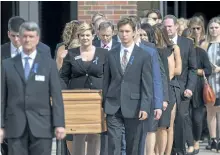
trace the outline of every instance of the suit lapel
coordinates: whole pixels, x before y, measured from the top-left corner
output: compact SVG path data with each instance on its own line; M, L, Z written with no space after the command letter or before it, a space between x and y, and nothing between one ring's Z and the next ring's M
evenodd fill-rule
M126 67L124 75L128 72L133 63L134 63L137 52L138 54L139 48L136 44L135 44L134 48L131 54L130 58Z
M181 37L179 35L177 38L177 45L178 45L180 49L181 57L183 60L184 56L184 50L183 49L185 48L182 48L182 44Z
M118 68L120 74L123 75L122 72L120 58L120 46L117 46L114 51L115 52L114 55L116 61L116 65Z
M21 54L20 54L15 57L14 58L14 66L16 70L20 76L23 82L26 83L25 77L24 74L24 70L21 58Z

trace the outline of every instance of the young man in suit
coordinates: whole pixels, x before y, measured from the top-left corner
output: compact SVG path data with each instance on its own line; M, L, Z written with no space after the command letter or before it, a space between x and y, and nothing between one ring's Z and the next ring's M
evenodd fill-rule
M151 104L153 99L153 95L152 62L151 56L145 51L141 48L134 44L134 40L136 25L131 19L127 17L120 20L117 25L119 32L118 34L121 40L121 44L113 48L108 54L104 68L103 102L104 110L107 115L108 141L108 155L121 155L121 145L122 133L123 127L125 127L126 147L126 155L139 155L139 150L142 126L143 120L147 119L150 114Z
M178 81L180 86L181 96L181 103L177 103L177 112L175 122L174 137L174 141L173 154L184 155L186 154L186 150L185 146L186 140L186 133L192 137L192 131L191 120L189 114L189 110L190 98L192 97L196 82L197 78L196 72L197 68L196 58L196 54L195 50L193 46L193 41L187 38L183 37L177 35L177 18L172 15L168 15L164 17L163 23L167 30L169 37L173 42L173 43L178 45L180 49L182 61L182 74L179 76L177 76ZM187 150L191 153L193 153L193 148L189 150Z
M22 47L20 41L19 35L19 31L20 25L24 23L25 21L24 19L18 16L16 16L11 18L10 18L8 22L8 36L10 40L11 41L6 43L2 45L1 46L1 60L14 57L22 51ZM41 42L39 42L37 46L37 49L44 52L41 54L44 54L50 57L51 57L51 52L49 47Z
M115 46L118 44L119 44L116 40L112 39L113 34L114 30L114 26L111 22L107 21L100 23L98 30L99 32L99 36L100 40L95 40L93 43L94 46L99 47L110 50Z
M40 54L39 53L36 47L39 41L39 36L40 30L37 24L33 22L25 22L20 26L19 35L22 48L21 54L16 55L15 57L3 60L2 65L2 80L1 84L2 88L1 112L1 128L0 130L5 132L5 137L7 138L8 142L9 155L47 155L51 154L52 139L54 135L54 129L57 139L62 139L65 137L64 118L64 108L61 90L60 80L55 61L50 58ZM50 99L52 101L51 105Z

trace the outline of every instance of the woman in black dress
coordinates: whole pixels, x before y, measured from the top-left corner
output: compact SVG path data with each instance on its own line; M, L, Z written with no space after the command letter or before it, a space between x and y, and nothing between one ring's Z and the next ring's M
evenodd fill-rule
M155 35L156 45L157 48L165 69L167 76L169 86L169 103L168 105L164 105L162 106L167 108L163 111L161 118L158 123L157 140L156 155L162 155L166 152L167 155L170 155L171 153L173 141L173 128L175 116L176 107L176 103L180 101L180 88L179 84L176 79L175 75L180 75L182 70L182 62L180 52L180 50L178 46L173 44L169 39L167 32L165 28L162 24L157 24L153 26L153 27Z
M211 75L212 71L211 64L210 64L207 52L201 48L196 45L195 39L192 34L191 29L185 29L183 34L182 36L189 38L193 40L194 40L195 48L196 52L197 66L197 81L196 85L191 101L192 109L191 107L192 121L193 137L191 137L187 134L186 133L188 143L194 143L194 152L190 154L198 154L199 152L199 141L201 137L202 133L203 125L203 119L205 115L205 104L203 100L203 87L204 83L203 72L207 78Z
M80 43L80 47L71 49L69 49L67 54L63 61L62 67L60 71L60 75L62 83L64 89L102 89L103 77L103 69L105 61L105 56L108 51L107 49L100 48L96 48L92 43L94 32L91 24L83 23L78 26L77 32ZM80 135L78 134L73 136L73 155L85 155L85 139L87 139L87 155L99 155L100 145L100 135L96 134L82 134ZM70 134L67 139L71 140Z

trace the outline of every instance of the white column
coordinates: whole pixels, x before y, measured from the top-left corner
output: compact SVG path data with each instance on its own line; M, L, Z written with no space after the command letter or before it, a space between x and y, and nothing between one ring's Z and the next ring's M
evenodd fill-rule
M39 5L38 1L20 1L19 4L19 16L20 16L26 20L29 21L33 21L37 23L38 25L39 23Z

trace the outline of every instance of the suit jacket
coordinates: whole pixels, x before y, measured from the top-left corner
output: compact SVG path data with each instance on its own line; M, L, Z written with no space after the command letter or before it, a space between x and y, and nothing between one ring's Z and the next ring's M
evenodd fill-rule
M79 89L83 88L92 89L102 89L103 79L103 68L105 61L105 56L108 52L108 50L106 49L100 48L96 48L95 54L93 60L89 63L91 64L85 64L79 56L80 56L80 48L74 48L69 50L68 49L68 53L64 59L62 68L60 70L60 76L62 80L62 88L65 89Z
M118 42L120 42L118 39L118 35L115 35L111 38Z
M150 55L141 48L135 45L129 61L124 74L122 73L120 59L120 45L117 46L108 53L104 67L104 84L103 86L104 110L106 114L113 115L121 108L122 115L126 118L138 118L139 110L145 111L150 114L151 105L153 98L153 90L152 67L152 59Z
M169 89L168 82L169 78L168 80L167 77L163 63L160 56L159 55L158 51L157 50L157 49L153 43L147 42L143 40L141 40L141 43L149 47L153 48L156 52L156 54L158 58L160 69L162 81L163 93L163 101L167 101L169 104L169 94L168 87ZM157 108L157 105L154 106L156 106L155 109ZM151 51L150 49L149 52ZM162 102L161 105L162 107Z
M101 47L101 40L94 40L93 43L94 46L97 47ZM119 43L120 45L120 43L113 39L112 40L112 45L111 49L118 45Z
M8 58L11 58L11 47L10 43L12 42L8 42L2 45L1 46L1 61ZM41 42L39 42L37 46L37 49L40 53L41 51L43 55L44 54L50 57L51 57L51 52L50 47L49 47L43 43Z
M64 127L64 108L61 90L60 80L55 61L50 58L44 56L41 52L37 52L33 65L39 67L32 67L29 77L27 81L25 80L24 71L21 58L21 53L13 58L3 60L2 65L2 96L1 105L2 111L1 115L2 121L1 127L5 128L7 138L19 138L23 133L28 123L29 128L34 137L41 138L52 138L54 131L54 127ZM37 77L41 76L41 81ZM52 99L52 103L51 105L50 99Z
M178 36L177 43L180 49L181 56L182 60L182 72L180 76L177 76L178 81L180 85L180 89L182 98L185 99L183 92L187 89L191 90L192 92L194 91L197 79L197 73L196 75L197 68L196 53L193 43L190 39L180 36Z
M163 88L161 74L159 60L158 60L159 58L158 53L155 49L145 45L141 43L140 46L143 50L149 53L152 58L152 62L154 65L152 66L153 80L153 103L154 109L162 109L163 97Z

